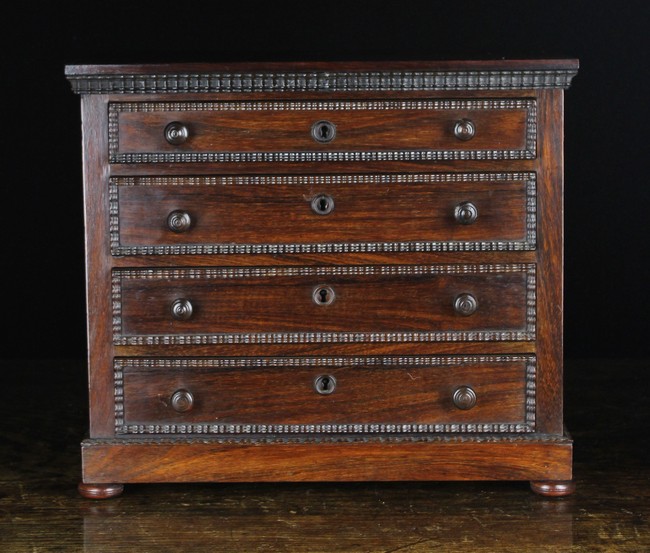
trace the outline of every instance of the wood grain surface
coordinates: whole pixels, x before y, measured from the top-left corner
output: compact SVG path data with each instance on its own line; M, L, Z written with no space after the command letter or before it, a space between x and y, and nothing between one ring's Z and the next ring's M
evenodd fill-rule
M141 278L122 278L121 283L121 335L128 336L170 334L188 335L195 334L299 332L359 332L452 331L525 331L527 315L527 275L523 271L470 274L400 274L397 270L389 274L361 274L296 275L240 276L214 278L202 277L200 271L177 278L172 275L151 279L147 271ZM478 303L477 312L468 316L459 315L454 308L455 299L462 294L471 294ZM179 298L190 300L194 314L187 320L174 320L170 306ZM325 285L334 293L334 300L328 304L321 304L318 292Z
M384 366L298 367L288 365L264 369L256 368L253 359L250 367L237 369L205 368L129 367L126 360L124 370L124 425L139 425L177 423L285 425L298 424L419 424L500 423L523 424L525 420L526 379L525 360L459 364L447 363L440 366L391 366L389 359ZM461 386L470 386L478 396L476 406L468 410L457 409L452 400L453 394ZM195 400L192 410L180 413L175 411L170 398L178 390L188 390ZM318 394L314 386L317 377L328 376L333 391L326 395Z
M495 176L492 180L472 182L451 179L447 182L427 182L427 178L398 184L387 175L367 180L332 176L328 179L303 177L297 183L271 179L243 181L225 179L203 180L199 178L163 179L140 179L117 186L119 238L120 246L179 244L297 244L432 241L484 242L493 241L525 241L527 237L527 188L523 180L504 181ZM186 232L172 232L166 222L173 211L181 211L191 216L191 226ZM471 202L479 213L473 224L461 224L454 218L455 208L464 202ZM312 208L312 202L321 195L327 195L333 203L333 210L324 216Z
M524 109L419 109L365 108L362 101L358 107L344 103L337 109L325 102L319 109L317 100L303 108L284 101L256 105L234 104L231 110L228 103L217 111L201 109L201 103L189 109L128 112L119 112L118 148L115 153L160 152L276 152L299 151L369 151L422 149L443 150L516 150L525 148L528 112ZM312 125L321 120L329 121L336 126L336 137L330 142L321 145L312 136ZM180 122L188 128L189 136L186 142L175 145L167 142L164 135L165 128L172 122ZM454 136L454 128L460 119L470 119L476 125L476 135L469 141L462 141Z

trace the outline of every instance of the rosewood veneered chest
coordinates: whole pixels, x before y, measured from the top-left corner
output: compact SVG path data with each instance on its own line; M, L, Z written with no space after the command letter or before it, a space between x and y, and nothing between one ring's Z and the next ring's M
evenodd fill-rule
M529 480L537 493L562 496L572 491L572 442L562 426L562 272L563 92L579 68L575 60L341 63L119 66L70 66L66 75L82 98L90 396L90 436L83 443L83 496L106 497L120 493L124 482L152 482L394 480Z

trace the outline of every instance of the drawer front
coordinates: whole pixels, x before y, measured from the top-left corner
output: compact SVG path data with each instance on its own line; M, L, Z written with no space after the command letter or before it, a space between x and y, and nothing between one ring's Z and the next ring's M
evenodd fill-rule
M535 247L536 222L535 173L442 174L257 176L225 177L143 177L115 178L111 180L111 242L113 255L335 252L364 251L444 251L529 250Z
M395 265L379 266L269 267L114 270L113 277L114 341L118 344L305 343L310 342L533 340L535 332L535 268L533 264L489 265L452 265L404 266Z
M435 357L410 357L203 359L121 359L116 361L116 424L118 433L286 434L326 433L330 434L460 432L525 432L535 430L535 364L533 356Z
M474 99L466 100L292 101L226 102L118 102L109 104L109 156L112 163L235 162L412 161L467 159L533 159L536 153L536 105L533 99Z

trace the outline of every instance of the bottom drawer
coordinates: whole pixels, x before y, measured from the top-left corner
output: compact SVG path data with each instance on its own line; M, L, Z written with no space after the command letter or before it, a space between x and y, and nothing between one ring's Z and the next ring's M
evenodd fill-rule
M121 434L206 434L241 435L328 434L360 434L377 433L400 434L454 432L534 432L535 402L535 357L531 356L470 356L279 358L253 358L115 359L116 433Z

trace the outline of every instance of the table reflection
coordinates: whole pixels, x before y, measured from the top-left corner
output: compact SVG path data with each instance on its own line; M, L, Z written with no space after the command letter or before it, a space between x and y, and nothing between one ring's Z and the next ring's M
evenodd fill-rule
M414 552L438 550L449 552L548 550L556 552L573 545L574 499L548 500L532 494L524 483L392 483L340 484L328 484L128 486L122 498L104 501L82 500L84 549L86 553L118 551L158 551L217 552L286 551L294 553L310 551L336 552L377 551L397 551Z

